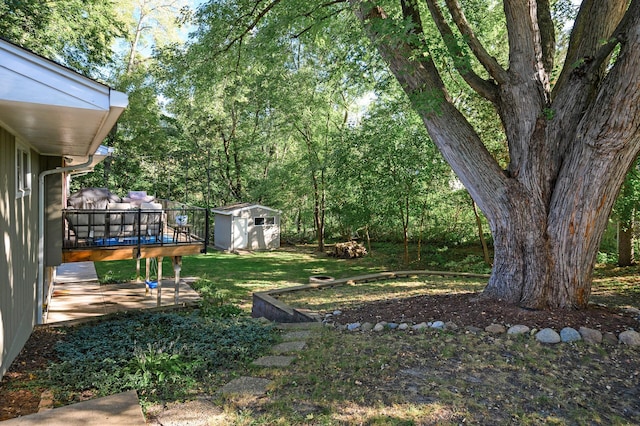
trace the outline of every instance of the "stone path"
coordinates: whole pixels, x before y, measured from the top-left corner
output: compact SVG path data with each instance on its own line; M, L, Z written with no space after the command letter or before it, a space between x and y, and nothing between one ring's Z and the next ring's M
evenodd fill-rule
M219 406L204 397L190 402L168 404L162 407L152 407L147 414L147 425L178 426L191 425L195 426L217 424L224 419L224 414ZM279 324L275 326L283 331L282 342L272 347L272 354L261 357L253 361L252 365L259 367L270 369L286 368L298 359L298 354L306 348L307 341L312 337L312 330L323 326L321 322L313 323ZM273 381L263 377L241 376L231 381L222 387L219 392L224 396L263 397L273 385Z

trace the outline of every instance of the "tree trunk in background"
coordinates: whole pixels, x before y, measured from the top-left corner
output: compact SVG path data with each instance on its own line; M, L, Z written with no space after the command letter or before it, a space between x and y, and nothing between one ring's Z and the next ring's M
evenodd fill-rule
M618 266L624 267L634 265L633 237L633 224L631 220L618 222Z
M484 261L488 266L492 266L492 264L488 248L484 234L482 225L482 221L477 209L476 203L471 198L472 209L473 207L474 214L476 221L476 226L477 224L479 238L483 252Z

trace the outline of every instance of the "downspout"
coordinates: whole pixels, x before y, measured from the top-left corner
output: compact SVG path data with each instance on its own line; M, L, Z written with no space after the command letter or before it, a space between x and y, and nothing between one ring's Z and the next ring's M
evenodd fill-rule
M45 216L44 212L45 208L45 177L50 175L63 173L69 171L78 171L89 168L93 160L93 154L88 156L87 162L72 166L62 167L44 171L39 174L38 224L39 231L38 250L38 269L37 292L37 324L43 324L43 319L44 282L44 228Z

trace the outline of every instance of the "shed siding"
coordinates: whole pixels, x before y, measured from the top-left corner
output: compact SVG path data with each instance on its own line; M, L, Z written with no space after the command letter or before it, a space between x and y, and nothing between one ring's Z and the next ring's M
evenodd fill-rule
M0 377L5 373L28 339L36 321L37 260L38 244L38 222L37 209L38 191L37 180L33 178L40 172L39 157L35 152L31 151L31 194L20 198L16 198L16 162L15 158L16 142L15 137L0 126L0 234L3 239L0 250Z
M240 248L245 248L253 250L264 250L280 248L280 213L275 210L254 206L234 212L232 216L218 213L215 216L215 226L214 243L216 247L226 250L234 250ZM247 219L247 242L246 247L235 247L233 241L237 240L233 234L232 222L233 218L242 218ZM274 217L274 225L255 225L255 218L266 218Z
M232 239L232 217L218 214L215 215L214 230L214 246L222 249L227 250L231 249Z

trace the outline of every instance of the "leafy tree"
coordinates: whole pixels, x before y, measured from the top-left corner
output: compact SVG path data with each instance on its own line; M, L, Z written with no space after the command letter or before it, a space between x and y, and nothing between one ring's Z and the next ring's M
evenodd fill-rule
M341 214L355 219L370 220L371 215L376 215L391 223L396 223L400 230L404 247L404 263L409 264L409 243L413 239L411 235L412 229L420 229L419 223L424 224L424 216L430 193L442 191L448 187L451 171L428 138L415 113L405 101L392 98L384 98L375 102L370 112L363 120L362 125L351 130L351 137L345 151L341 153L336 166L335 185L345 192L351 192L355 197L345 194L337 199L354 200L348 203L346 208L355 210L356 214L345 213L345 206L341 206ZM359 224L360 228L368 226L366 222Z
M627 174L617 200L614 207L613 214L614 218L617 219L618 237L618 266L631 266L634 262L634 252L633 248L634 230L634 226L637 221L638 207L640 204L640 171L638 168L638 162L636 161Z
M123 34L123 24L117 18L113 3L100 0L23 1L16 0L6 0L0 4L0 34L5 38L21 46L72 68L86 75L97 77L102 74L104 66L111 64L113 53L111 48L116 38Z

